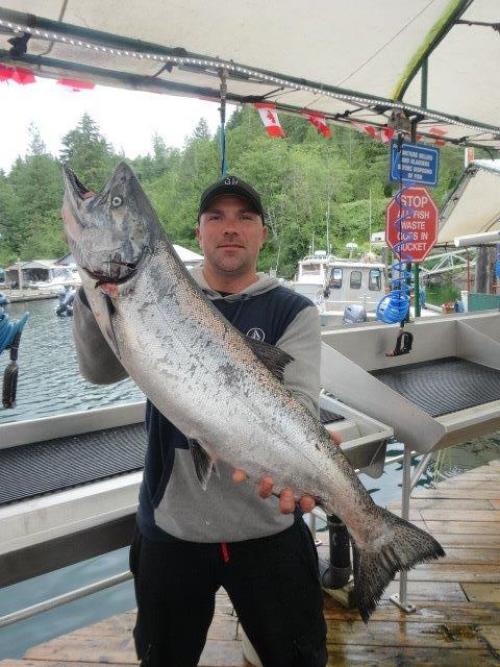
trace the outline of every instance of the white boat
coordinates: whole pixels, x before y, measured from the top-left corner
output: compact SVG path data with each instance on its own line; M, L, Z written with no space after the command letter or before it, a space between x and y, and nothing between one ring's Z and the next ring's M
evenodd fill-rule
M384 264L380 263L342 259L335 259L330 263L327 278L325 282L320 308L323 324L330 324L343 319L346 309L350 306L360 306L367 319L375 319L377 305L386 293L386 269Z
M333 257L323 250L319 250L299 261L296 277L291 285L293 290L309 298L315 303L319 304L322 302L324 290L327 282L330 268Z
M356 306L362 320L374 320L377 306L386 293L386 269L385 264L367 261L338 258L328 254L324 251L316 251L313 255L309 255L299 261L296 278L290 286L297 292L311 299L320 309L322 326L338 325L343 323L346 308Z

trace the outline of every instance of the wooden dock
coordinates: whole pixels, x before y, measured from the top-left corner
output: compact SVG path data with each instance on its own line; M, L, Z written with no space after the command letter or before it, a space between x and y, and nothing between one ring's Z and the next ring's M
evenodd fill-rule
M410 599L417 607L416 613L408 615L398 610L388 599L398 588L397 582L392 583L368 625L359 620L358 612L346 610L328 597L325 601L325 614L328 624L329 666L371 666L468 667L500 665L500 462L498 460L438 484L435 490L417 490L412 494L411 517L413 522L429 531L441 542L447 553L446 559L418 567L410 573L408 589ZM131 635L135 612L130 611L31 648L22 660L3 660L0 667L93 667L104 664L118 666L137 665ZM205 667L244 667L239 623L225 594L220 594L208 642L199 665ZM389 507L397 512L397 503Z

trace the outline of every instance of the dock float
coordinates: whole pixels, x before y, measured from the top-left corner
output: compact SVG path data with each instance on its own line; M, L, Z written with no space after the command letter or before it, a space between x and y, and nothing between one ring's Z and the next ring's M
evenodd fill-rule
M439 561L419 566L410 572L408 586L409 599L418 608L414 614L405 614L390 602L389 597L399 589L396 581L390 585L369 623L365 625L355 610L347 610L329 597L325 597L325 616L328 626L329 667L372 666L467 667L500 665L500 459L441 482L432 489L416 489L411 496L411 521L435 535L448 555ZM136 613L132 610L30 648L22 660L8 659L0 662L0 667L81 667L137 665L131 633ZM242 654L240 625L228 598L222 591L217 597L216 611L205 650L199 663L200 667L249 667ZM400 503L391 503L388 508L397 513Z

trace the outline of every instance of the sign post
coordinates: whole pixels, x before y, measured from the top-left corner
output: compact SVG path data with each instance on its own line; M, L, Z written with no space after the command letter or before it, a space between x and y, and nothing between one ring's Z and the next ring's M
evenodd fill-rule
M406 187L396 197L391 200L386 212L386 238L389 245L402 262L414 262L416 266L425 259L437 240L438 224L438 208L426 188L420 186ZM420 310L419 294L415 293L415 310ZM419 290L418 279L415 283L415 291ZM420 316L420 312L416 312L416 316Z
M437 148L410 143L402 143L399 150L397 141L391 141L391 150L390 181L426 186L435 186L438 180L439 158L439 151Z
M427 189L419 186L405 188L399 196L391 200L386 212L386 238L388 244L403 262L422 262L428 254L437 240L438 222L438 209Z

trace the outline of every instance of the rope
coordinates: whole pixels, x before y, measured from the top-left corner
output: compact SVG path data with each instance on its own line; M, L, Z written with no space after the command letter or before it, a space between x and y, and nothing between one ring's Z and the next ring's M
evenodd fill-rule
M219 134L220 143L221 176L224 177L228 170L226 160L226 133L225 129L226 113L227 80L227 69L220 69L220 76L221 81L220 90L220 136Z

